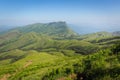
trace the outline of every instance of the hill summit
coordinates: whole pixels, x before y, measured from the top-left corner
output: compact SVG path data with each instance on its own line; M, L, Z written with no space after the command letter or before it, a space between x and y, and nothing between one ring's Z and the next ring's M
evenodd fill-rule
M20 27L12 29L13 32L13 30L18 31L22 33L36 32L37 33L44 34L52 36L61 36L65 37L68 36L72 36L77 35L77 33L73 31L73 30L69 28L66 22L65 22L59 21L61 22L57 22L45 23L37 23L33 24Z

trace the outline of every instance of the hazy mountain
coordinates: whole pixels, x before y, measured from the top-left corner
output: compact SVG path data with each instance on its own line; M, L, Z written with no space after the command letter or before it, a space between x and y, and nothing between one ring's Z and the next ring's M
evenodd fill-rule
M1 25L0 28L0 33L4 31L6 31L10 29L12 27L8 26Z
M97 40L111 37L113 36L112 33L103 31L99 32L89 34L85 34L80 36L81 39L89 41L93 40Z
M112 27L114 26L111 27L111 26L106 27L102 26L94 26L88 25L84 25L80 24L82 25L73 24L69 24L70 28L77 32L77 33L82 34L88 34L98 32L104 31L108 32L112 32L120 30L120 27L116 26Z
M11 29L18 27L16 26L10 26L0 25L0 34L2 34L6 33Z
M111 33L115 36L120 36L120 31L116 31L116 32Z

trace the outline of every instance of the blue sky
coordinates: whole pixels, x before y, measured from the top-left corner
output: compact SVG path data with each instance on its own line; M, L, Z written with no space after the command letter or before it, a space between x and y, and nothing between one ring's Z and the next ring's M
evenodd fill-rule
M81 28L83 28L83 32L85 28L90 29L94 29L97 31L102 30L106 30L111 31L120 29L120 0L0 0L0 25L7 25L16 26L30 24L35 23L39 23L37 22L43 23L57 21L65 21L70 24L73 24L80 29Z

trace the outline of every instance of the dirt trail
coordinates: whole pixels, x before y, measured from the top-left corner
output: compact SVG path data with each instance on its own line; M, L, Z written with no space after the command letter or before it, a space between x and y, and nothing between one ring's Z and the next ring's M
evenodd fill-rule
M6 74L1 78L0 79L1 80L8 80L8 79L11 75L10 74ZM32 61L30 59L29 61L25 61L28 62L22 67L25 68L32 64ZM17 74L15 73L13 74L12 75L13 75ZM18 71L17 69L16 72Z
M66 77L62 77L56 80L67 80L67 78L70 78L72 80L76 80L76 76L78 75L75 74L70 74L70 75ZM82 80L81 78L80 80Z
M12 76L9 74L5 74L0 80L7 80L8 78L8 77Z
M22 67L25 68L32 64L32 63L31 59L30 61L26 61L28 62Z

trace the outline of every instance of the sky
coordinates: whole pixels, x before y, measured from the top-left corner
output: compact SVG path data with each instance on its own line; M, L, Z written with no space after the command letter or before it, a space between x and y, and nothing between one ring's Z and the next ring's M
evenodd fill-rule
M120 30L120 0L0 0L0 25L17 26L25 25L35 23L43 23L59 21L65 21L69 24L71 24L72 28L77 31L82 33L87 32L104 31L113 31Z

